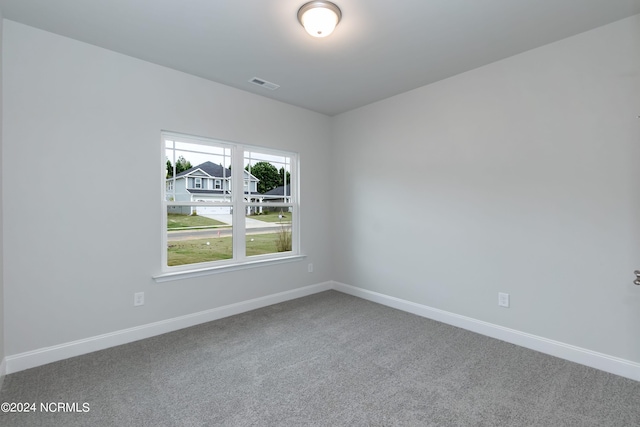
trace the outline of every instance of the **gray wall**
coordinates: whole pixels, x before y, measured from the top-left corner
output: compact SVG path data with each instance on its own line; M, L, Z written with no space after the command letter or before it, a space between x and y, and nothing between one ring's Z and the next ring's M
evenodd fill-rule
M640 168L640 128L636 117L640 112L640 17L636 16L329 119L330 118L12 22L4 20L3 204L4 282L5 354L12 355L209 309L331 279L640 363L637 327L640 322L640 293L631 283L633 269L640 267ZM160 129L297 151L301 155L303 250L314 264L314 274L307 273L307 261L157 284L150 277L159 272L161 197ZM11 179L24 171L24 165L44 176L75 183L74 192L41 191L36 197L24 181ZM510 292L513 305L508 309L497 308L497 291ZM144 290L147 304L133 308L132 293ZM68 209L73 194L96 194L82 199ZM135 170L137 179L133 187L130 176L117 172ZM335 182L326 182L328 164L334 172Z
M330 204L330 191L324 179L329 158L330 128L328 117L6 20L4 57L5 99L4 179L20 176L26 168L49 181L75 184L65 191L58 185L34 193L28 182L15 178L4 189L4 236L5 250L6 352L11 355L185 315L331 280L327 208ZM293 151L300 153L302 198L301 215L302 251L309 257L303 261L156 284L151 277L160 272L162 176L163 154L160 143L161 129ZM133 307L133 293L145 291L145 306ZM314 273L307 273L307 262L314 262Z
M337 281L640 363L640 289L632 285L633 270L640 267L640 120L640 16L635 16L335 117L333 123L335 182L334 206L341 206L333 225L334 277ZM498 308L497 292L511 293L511 309Z
M5 349L5 318L4 295L4 263L3 249L4 245L3 230L3 188L4 184L3 147L3 116L2 112L3 98L3 94L2 90L3 86L3 69L2 65L3 49L3 19L2 12L0 9L0 367L4 367ZM0 368L0 388L1 388L4 376L4 368Z

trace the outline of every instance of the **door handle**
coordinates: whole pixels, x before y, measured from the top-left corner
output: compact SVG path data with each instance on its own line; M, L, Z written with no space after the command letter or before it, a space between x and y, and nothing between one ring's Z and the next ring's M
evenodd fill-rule
M634 273L636 275L636 279L633 283L636 285L640 286L640 270L635 270Z

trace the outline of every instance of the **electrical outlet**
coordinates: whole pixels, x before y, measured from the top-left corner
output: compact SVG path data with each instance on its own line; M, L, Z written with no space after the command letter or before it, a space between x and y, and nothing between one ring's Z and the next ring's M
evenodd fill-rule
M144 305L144 292L137 292L139 293L134 293L134 306L139 306Z
M313 263L309 263L308 266L308 272L311 273L313 272Z
M509 299L509 294L507 293L498 292L498 305L502 307L508 308L510 304Z

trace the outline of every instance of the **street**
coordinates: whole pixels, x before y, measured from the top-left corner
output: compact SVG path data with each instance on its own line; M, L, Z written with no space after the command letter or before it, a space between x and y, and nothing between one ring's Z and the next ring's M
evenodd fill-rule
M226 228L191 230L169 231L168 236L168 241L200 239L209 238L227 237L232 235L232 227L224 227ZM274 226L255 228L248 228L246 232L247 235L272 233L280 231L282 226L280 225L274 225ZM288 230L289 226L284 225Z

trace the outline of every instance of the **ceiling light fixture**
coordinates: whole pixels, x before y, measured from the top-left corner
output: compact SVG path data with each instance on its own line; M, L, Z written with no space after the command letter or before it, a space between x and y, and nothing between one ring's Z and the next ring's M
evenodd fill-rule
M331 34L341 19L341 11L339 7L333 3L328 1L311 1L301 6L297 15L299 21L308 33L314 37L325 37Z

